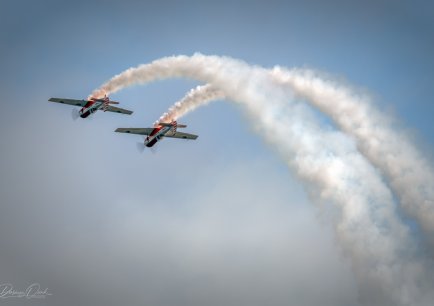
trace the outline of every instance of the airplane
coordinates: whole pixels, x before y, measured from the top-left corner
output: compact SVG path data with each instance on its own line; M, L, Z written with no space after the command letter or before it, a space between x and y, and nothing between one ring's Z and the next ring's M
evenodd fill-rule
M143 144L147 147L151 147L155 145L158 141L164 138L173 138L188 139L195 140L199 136L195 135L181 132L177 132L177 128L185 128L188 126L180 124L177 124L177 121L173 121L170 123L165 123L161 122L157 124L152 128L117 128L114 132L135 134L142 135L146 135L146 137Z
M47 101L54 102L63 104L67 104L82 107L78 113L81 118L87 118L90 114L94 113L98 110L108 111L113 112L131 115L133 111L128 110L112 106L109 104L119 104L119 102L111 101L108 96L104 96L104 98L96 99L98 98L91 98L88 100L81 100L58 98L51 98Z

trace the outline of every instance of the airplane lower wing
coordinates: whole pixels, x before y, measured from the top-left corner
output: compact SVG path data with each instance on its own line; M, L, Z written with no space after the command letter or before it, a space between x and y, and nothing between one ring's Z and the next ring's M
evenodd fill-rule
M53 102L57 102L58 103L71 105L83 107L88 101L84 100L69 99L57 98L51 98L47 101Z
M109 105L108 105L106 109L107 111L114 112L118 113L127 114L129 115L133 113L133 111L128 110L116 107Z
M194 140L197 139L198 135L191 134L180 132L176 132L172 134L166 134L162 137L175 138L186 139L190 139Z
M126 133L142 135L150 135L154 128L118 128L114 131L117 132L122 133Z

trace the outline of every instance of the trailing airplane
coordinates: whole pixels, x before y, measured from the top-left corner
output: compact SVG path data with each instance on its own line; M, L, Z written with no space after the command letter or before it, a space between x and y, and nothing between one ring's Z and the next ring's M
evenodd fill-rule
M82 107L78 113L81 118L85 118L99 110L114 112L119 113L131 115L133 111L128 110L112 106L109 104L119 104L119 102L114 101L110 101L109 97L105 96L105 97L100 99L92 98L88 100L81 100L58 98L51 98L47 101L54 102L63 104L67 104Z
M188 127L185 125L177 124L176 120L169 123L158 123L155 127L151 128L117 128L114 132L125 133L143 135L147 136L144 141L143 145L147 147L151 147L155 145L158 141L164 138L173 138L188 139L195 140L199 136L195 135L181 132L177 132L177 128L183 128Z

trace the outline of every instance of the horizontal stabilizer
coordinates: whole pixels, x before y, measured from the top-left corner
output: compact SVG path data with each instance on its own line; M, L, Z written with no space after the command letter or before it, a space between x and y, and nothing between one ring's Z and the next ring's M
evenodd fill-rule
M160 122L159 125L167 127L171 127L174 125L171 123L166 123ZM177 128L186 128L187 126L188 125L181 124L177 124Z

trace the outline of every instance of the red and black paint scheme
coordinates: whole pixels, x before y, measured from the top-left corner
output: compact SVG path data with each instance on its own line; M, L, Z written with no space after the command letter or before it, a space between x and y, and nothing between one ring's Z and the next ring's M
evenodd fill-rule
M154 127L154 128L150 134L146 137L144 143L146 147L151 147L157 143L161 138L165 137L168 133L172 133L172 134L176 133L177 125L177 121L173 121L170 123L160 123Z
M81 118L86 118L91 114L95 112L100 109L103 109L105 113L108 109L109 104L119 104L119 102L112 101L111 102L107 96L104 96L104 98L100 99L93 98L93 97L89 99L79 112Z
M157 126L159 127L154 128L152 132L145 138L145 144L147 147L151 147L156 144L159 139L160 139L158 135L157 134L162 128L162 126Z

